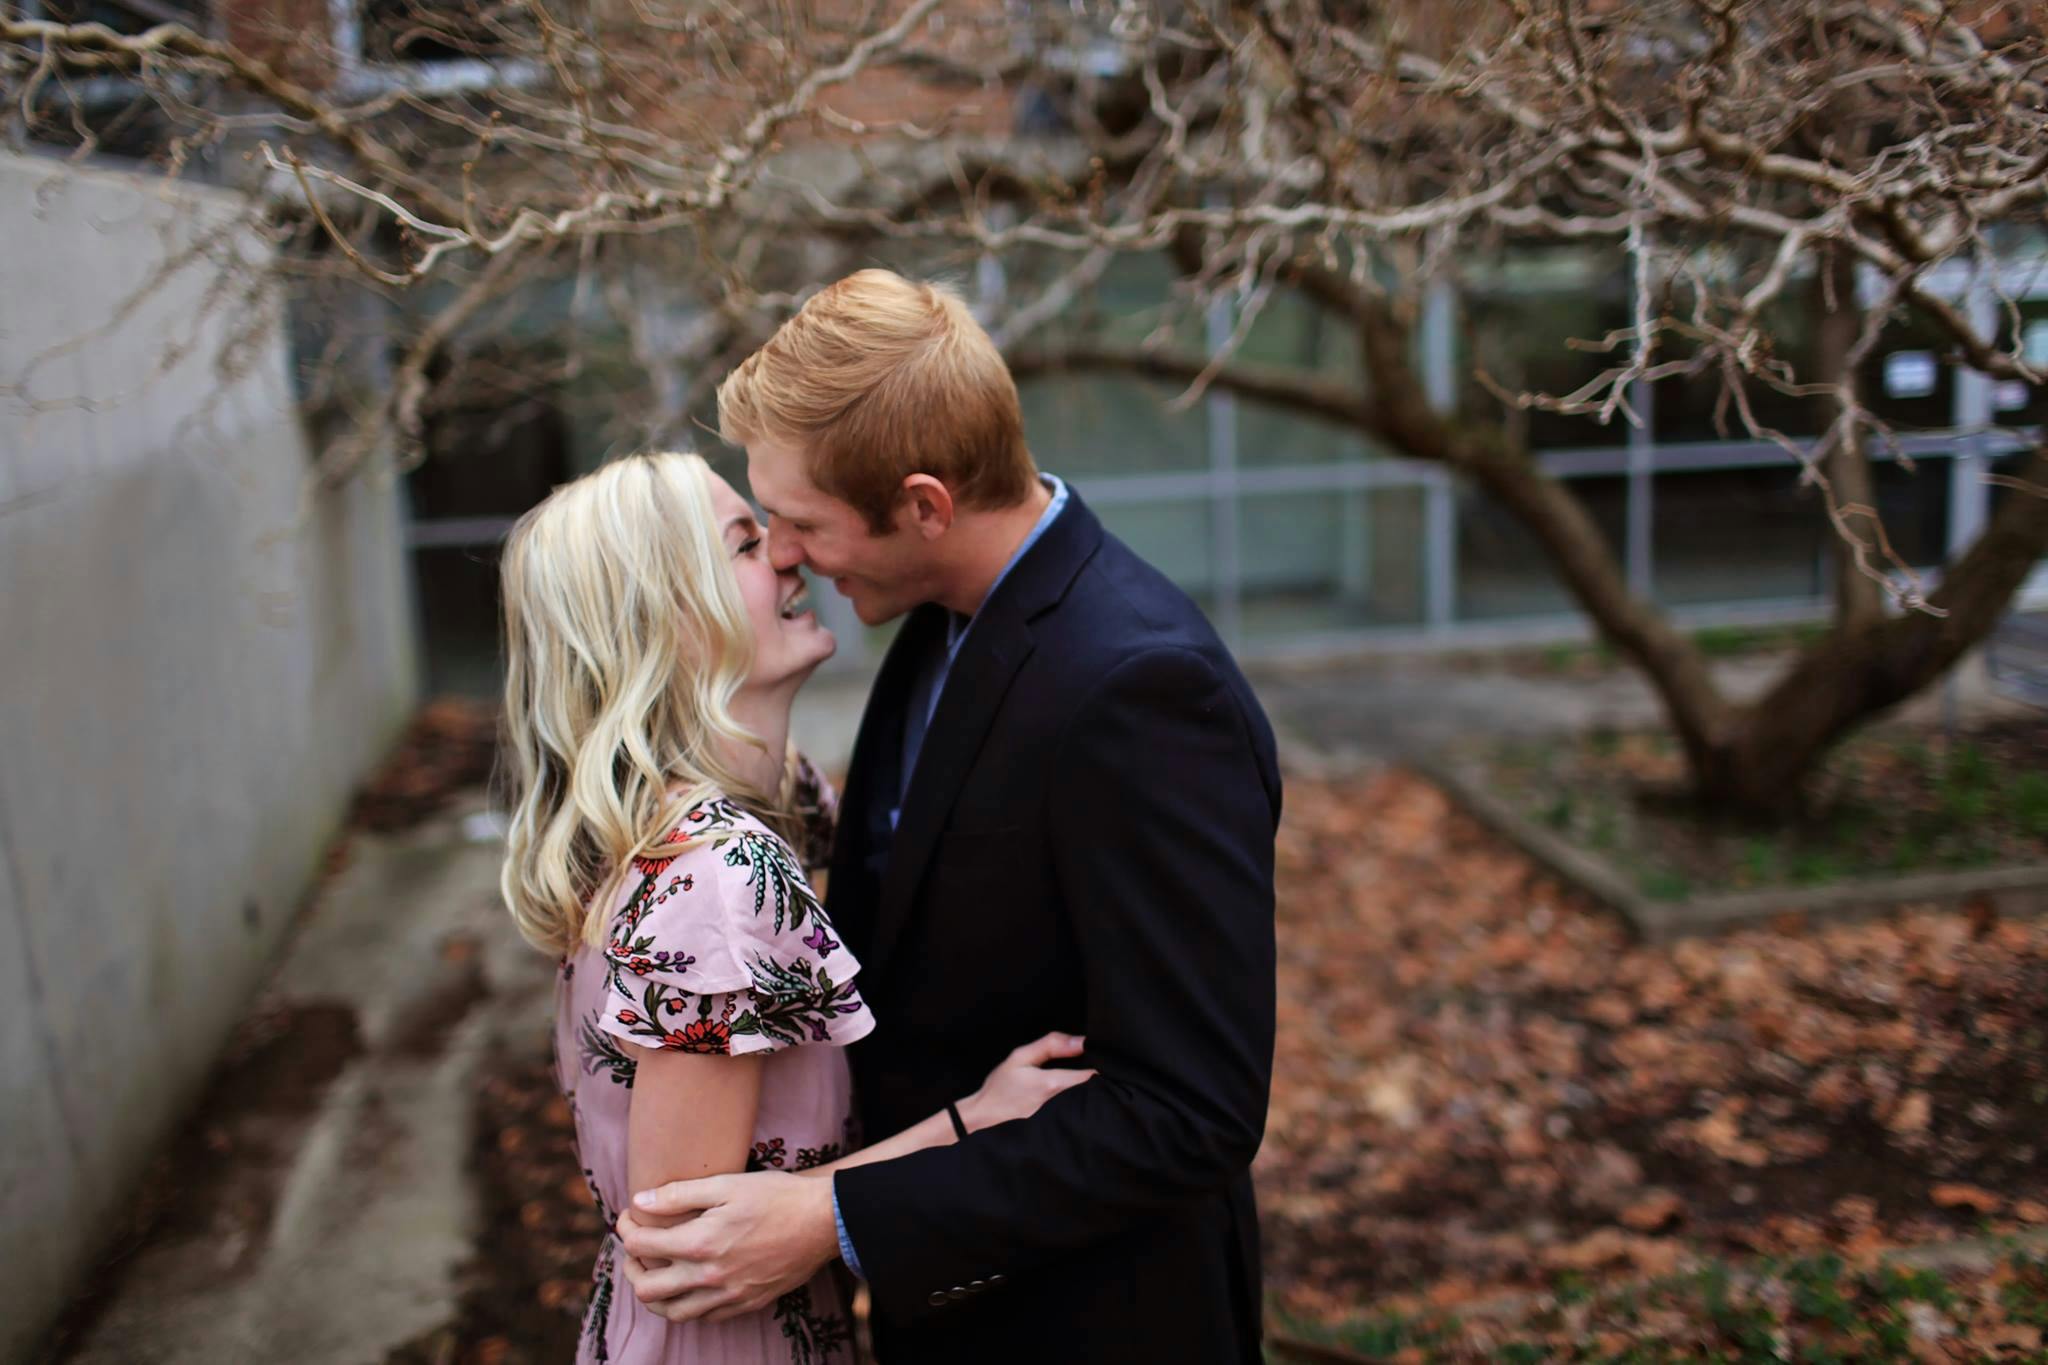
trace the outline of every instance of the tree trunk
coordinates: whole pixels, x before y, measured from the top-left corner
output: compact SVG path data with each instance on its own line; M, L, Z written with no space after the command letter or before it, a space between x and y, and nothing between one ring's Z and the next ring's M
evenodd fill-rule
M1837 631L1803 654L1766 693L1741 711L1730 744L1693 772L1699 795L1716 807L1779 816L1796 802L1813 770L1836 742L1937 680L1991 632L2048 547L2048 499L2021 492L2007 499L1975 543L1951 565L1928 602L1941 616L1912 610L1861 631ZM2030 483L2048 478L2048 444L2034 450L2019 475Z

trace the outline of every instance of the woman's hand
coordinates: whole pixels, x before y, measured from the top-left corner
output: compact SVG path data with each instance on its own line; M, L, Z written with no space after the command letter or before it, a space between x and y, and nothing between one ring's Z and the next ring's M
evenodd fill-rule
M989 1075L979 1089L956 1106L970 1131L1032 1115L1055 1094L1085 1082L1097 1074L1093 1069L1048 1068L1050 1061L1078 1056L1083 1052L1084 1038L1055 1032L1015 1049Z

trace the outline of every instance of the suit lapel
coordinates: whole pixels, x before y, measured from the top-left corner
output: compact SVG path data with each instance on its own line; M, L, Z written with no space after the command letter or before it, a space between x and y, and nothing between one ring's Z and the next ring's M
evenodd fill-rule
M902 808L880 887L870 966L879 975L910 914L916 891L941 830L1013 678L1033 649L1029 628L1011 612L984 610L962 643L927 730Z
M1014 566L987 601L961 645L922 744L880 882L873 934L862 957L877 977L911 917L923 875L961 789L1014 680L1035 646L1030 621L1057 603L1101 542L1101 525L1070 489L1068 506ZM900 745L902 709L914 669L905 667L894 728L880 726Z
M944 630L944 609L925 605L912 613L898 632L877 675L861 720L842 795L827 892L830 915L865 963L868 958L875 920L875 889L892 840L886 817L899 789L899 760L905 710L919 664Z

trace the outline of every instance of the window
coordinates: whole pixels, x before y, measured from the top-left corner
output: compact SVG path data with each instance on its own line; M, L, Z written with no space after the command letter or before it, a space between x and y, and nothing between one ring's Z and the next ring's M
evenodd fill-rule
M487 0L358 0L362 60L379 65L435 65L511 56L525 48L535 33L531 19L524 6L491 3Z
M126 74L60 70L55 78L42 83L28 119L28 134L34 141L67 149L86 148L97 155L146 161L160 156L180 130L141 83ZM99 24L123 35L137 35L163 23L178 23L205 32L207 14L197 0L27 0L20 8L25 17L61 24ZM204 174L203 168L188 166L187 176Z
M1597 343L1611 331L1629 325L1627 260L1621 255L1574 248L1521 248L1509 249L1465 293L1461 331L1466 363L1461 366L1462 408L1490 417L1502 411L1499 402L1473 373L1481 370L1508 393L1528 391L1562 398L1624 360L1624 352L1576 349L1565 344L1567 338ZM1629 427L1619 416L1604 425L1595 417L1528 411L1528 445L1537 450L1625 444Z

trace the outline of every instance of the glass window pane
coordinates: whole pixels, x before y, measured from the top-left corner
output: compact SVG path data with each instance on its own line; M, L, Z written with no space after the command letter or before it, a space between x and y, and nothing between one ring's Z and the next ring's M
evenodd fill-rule
M1193 597L1208 612L1213 612L1216 585L1213 562L1210 505L1207 499L1176 499L1112 504L1089 503L1106 527ZM1080 489L1084 498L1088 495L1084 484Z
M1989 473L2011 479L2019 479L2029 459L2027 452L2016 451L1988 461ZM2038 497L2036 493L2014 488L2006 484L1994 483L1989 490L1989 507L1986 516L1995 516L2007 499L2018 497Z
M1373 447L1355 430L1266 404L1240 401L1235 407L1239 467L1249 469L1302 465L1353 464L1377 458Z
M1893 460L1874 461L1872 471L1876 503L1892 548L1908 564L1916 568L1938 567L1945 559L1948 522L1950 513L1952 464L1949 459L1923 455L1915 459L1911 470Z
M1949 335L1916 309L1903 308L1890 320L1857 377L1867 406L1880 418L1901 430L1949 428L1954 423L1955 368L1942 359L1954 348Z
M1461 486L1456 499L1457 583L1455 612L1459 620L1475 621L1558 614L1576 610L1576 604L1556 576L1549 556L1516 516L1475 489ZM1626 478L1602 476L1569 480L1569 488L1581 500L1618 558L1623 553L1626 519Z
M1993 420L1998 424L2008 426L2033 426L2048 423L2048 384L2029 385L2022 381L1994 381L1992 395ZM2028 359L2036 365L2048 364L2048 298L2032 298L2018 302L2019 323L2016 331L2009 319L2003 330L2002 345L2010 346L2018 339Z
M1203 312L1175 289L1181 278L1174 265L1159 253L1118 255L1089 287L1081 290L1023 341L1025 349L1053 349L1079 339L1130 347L1150 339L1166 344L1176 354L1203 354L1206 326ZM1003 260L1005 295L1009 307L1027 306L1074 269L1078 259L1065 252L1026 248L1006 254ZM932 274L932 264L911 260L898 267L907 275L922 278ZM1164 338L1154 336L1169 317L1174 325ZM929 253L930 244L918 243L913 250Z
M1798 470L1785 466L1659 473L1653 486L1652 549L1655 596L1667 605L1809 598L1823 592L1828 527L1817 490L1798 488Z
M428 456L406 479L415 520L488 516L515 517L545 498L552 488L573 478L571 422L552 388L518 386L519 366L510 360L503 366L474 363L461 373L456 392L430 414L424 433Z
M1242 618L1247 642L1279 642L1292 637L1422 623L1423 615L1423 494L1418 488L1251 495L1241 502L1239 528L1243 579Z
M1626 262L1618 253L1592 253L1580 248L1522 248L1505 255L1462 300L1462 409L1478 418L1498 420L1501 404L1475 376L1481 370L1508 392L1533 391L1562 397L1621 361L1620 354L1573 348L1568 340L1599 341L1610 331L1629 325ZM1621 444L1627 440L1627 426L1619 417L1604 426L1594 417L1527 412L1529 444L1538 450Z
M498 564L500 547L496 545L424 548L414 553L421 658L427 695L449 692L490 696L502 688L499 628Z
M1349 320L1328 310L1303 294L1287 290L1275 290L1233 357L1263 366L1281 366L1332 378L1358 379L1362 372L1362 356L1356 328Z
M1099 377L1076 373L1048 376L1019 386L1027 440L1042 468L1066 477L1113 476L1207 468L1210 462L1207 405L1199 402L1185 412L1169 412L1165 404L1180 391L1175 386L1119 377Z
M1718 368L1710 365L1699 373L1670 376L1654 384L1652 431L1659 441L1755 440ZM1817 319L1807 287L1796 284L1763 312L1761 323L1770 340L1771 355L1791 366L1791 385L1818 382ZM1760 378L1746 378L1743 389L1751 413L1760 426L1796 437L1812 436L1824 430L1832 417L1832 404L1823 398L1791 396ZM1667 336L1659 353L1662 360L1682 360L1696 353L1694 345L1681 337Z

